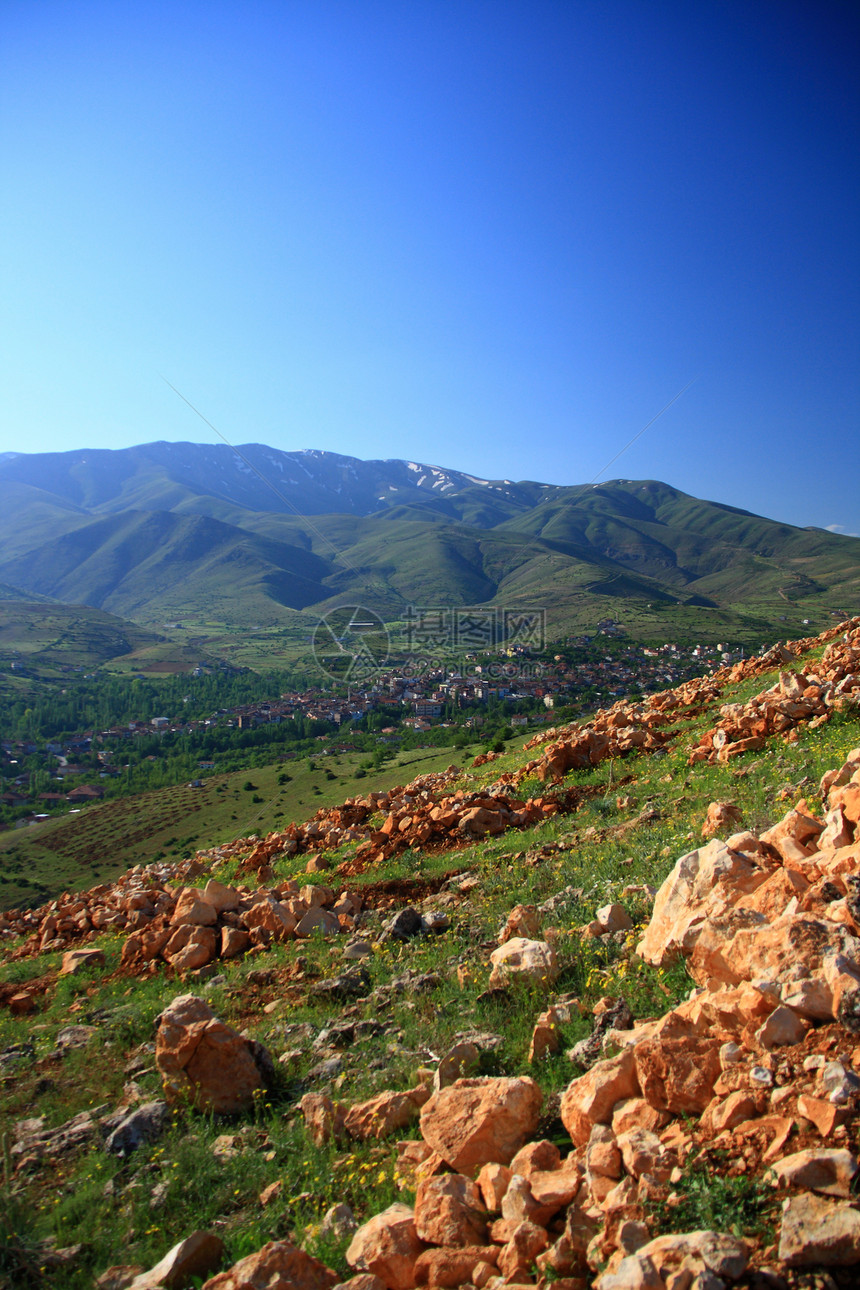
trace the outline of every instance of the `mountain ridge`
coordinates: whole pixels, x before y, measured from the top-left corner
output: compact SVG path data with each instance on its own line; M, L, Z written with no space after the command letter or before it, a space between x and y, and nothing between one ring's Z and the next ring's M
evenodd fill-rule
M860 604L860 545L857 538L770 520L730 505L697 499L659 480L619 480L568 486L533 481L485 480L464 472L397 459L368 461L317 450L287 453L255 443L240 447L157 442L128 449L0 455L0 581L67 603L84 603L146 624L177 616L217 618L236 627L249 619L274 625L292 615L324 612L337 603L358 602L393 621L411 604L551 606L560 632L606 616L606 602L641 625L669 607L715 611L714 630L747 617L758 622L784 621L785 614L850 612Z

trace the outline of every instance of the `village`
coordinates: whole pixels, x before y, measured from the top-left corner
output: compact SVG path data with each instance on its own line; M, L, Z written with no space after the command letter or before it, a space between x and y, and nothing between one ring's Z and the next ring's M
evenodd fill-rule
M354 731L372 732L378 745L397 743L404 732L428 732L440 728L481 737L483 729L501 724L513 732L556 721L560 716L614 702L617 698L663 689L742 657L726 645L639 645L618 639L621 629L610 620L599 625L599 637L579 637L536 655L523 645L416 666L408 656L348 686L311 686L252 703L220 709L199 719L188 719L180 712L70 733L52 740L0 738L0 828L23 827L65 811L77 811L103 798L110 783L128 769L128 750L137 740L166 735L204 738L213 730L244 731L284 725L284 743L292 742L298 730L315 729L321 755L354 747ZM217 771L217 761L203 755L195 765L200 779Z

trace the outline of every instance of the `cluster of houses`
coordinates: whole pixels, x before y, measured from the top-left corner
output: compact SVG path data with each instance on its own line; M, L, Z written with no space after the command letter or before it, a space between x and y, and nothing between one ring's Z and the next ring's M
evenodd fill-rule
M594 648L591 636L571 640L577 662L569 662L570 652L536 660L518 646L491 656L465 656L457 666L426 666L415 676L402 667L385 670L339 694L317 687L216 712L200 720L163 716L74 735L59 742L0 741L0 806L32 809L15 824L30 823L65 804L71 811L104 797L104 788L95 782L74 784L77 777L105 780L122 772L112 762L119 742L166 731L189 733L215 727L247 729L299 719L328 722L344 730L375 709L400 709L398 722L377 732L381 741L390 741L399 726L422 732L447 723L478 729L487 721L486 705L495 700L512 728L555 719L554 710L586 693L605 704L640 688L659 689L674 686L691 675L740 657L723 645L684 647L669 643L651 647L619 643L604 652ZM51 788L33 793L31 773L17 770L24 760L38 755L51 779ZM621 628L611 622L601 625L600 636L617 635ZM216 769L212 761L199 762L203 773ZM85 756L90 764L84 767L75 759Z

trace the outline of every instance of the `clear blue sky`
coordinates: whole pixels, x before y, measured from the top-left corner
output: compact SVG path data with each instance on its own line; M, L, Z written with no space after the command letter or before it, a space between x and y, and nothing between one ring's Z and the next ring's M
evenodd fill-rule
M483 475L579 484L592 478L691 377L698 380L608 471L608 477L660 478L687 491L793 522L860 530L860 435L858 431L858 7L854 2L771 0L283 0L279 3L4 0L0 8L0 353L3 365L0 452L124 446L158 439L212 441L212 434L160 379L172 381L232 441L429 461Z

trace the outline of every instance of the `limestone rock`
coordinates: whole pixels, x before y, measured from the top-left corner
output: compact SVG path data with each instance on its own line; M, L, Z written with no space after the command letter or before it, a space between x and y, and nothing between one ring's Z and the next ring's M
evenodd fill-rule
M651 1240L621 1262L615 1272L607 1272L597 1279L596 1290L664 1290L672 1277L680 1273L681 1280L675 1284L695 1285L695 1277L710 1274L711 1280L701 1280L699 1284L715 1287L743 1276L749 1261L749 1253L745 1242L727 1234L701 1230L661 1236Z
M202 893L202 899L219 913L238 910L240 903L240 893L236 888L221 883L210 877Z
M196 1276L204 1276L213 1270L221 1261L224 1251L223 1241L216 1234L205 1231L196 1231L176 1245L152 1268L136 1277L131 1283L130 1290L178 1290L184 1287Z
M650 923L637 947L637 954L656 967L671 961L680 952L688 954L695 944L702 923L744 893L754 891L767 877L768 872L746 856L729 850L722 842L714 839L704 847L682 856L657 893Z
M623 905L616 903L612 903L599 908L596 912L595 918L600 925L603 933L613 933L619 931L631 930L634 925L632 920Z
M492 952L490 958L493 968L489 983L491 988L502 985L513 975L522 975L550 986L557 978L559 969L555 952L547 942L527 939L522 937L514 937Z
M778 1253L780 1261L791 1267L816 1265L835 1266L851 1265L860 1262L860 1213L847 1202L832 1202L808 1192L784 1201Z
M286 1241L274 1241L266 1244L258 1251L240 1260L228 1270L218 1274L205 1282L203 1290L275 1290L279 1287L289 1286L291 1290L331 1290L338 1281L337 1274L319 1260Z
M492 1213L500 1213L503 1199L514 1172L509 1167L493 1162L483 1166L478 1173L476 1183L480 1189L484 1207Z
M710 803L707 811L706 818L701 830L703 838L712 838L716 833L725 831L730 827L741 822L742 816L736 805L730 802L719 801Z
M101 949L93 947L84 947L65 952L63 956L59 975L76 974L90 967L105 965L105 955Z
M191 971L207 965L215 957L217 949L216 933L213 927L194 923L183 923L178 926L163 949L163 958L178 972Z
M170 921L172 926L187 925L213 926L217 922L218 912L202 895L197 889L191 887L183 889L178 899Z
M109 1153L119 1155L128 1155L143 1143L156 1141L166 1126L169 1112L167 1102L156 1100L140 1105L122 1119L120 1123L109 1135L105 1142L105 1150Z
M484 1245L487 1240L486 1213L484 1209L481 1191L475 1182L460 1173L438 1175L422 1181L416 1191L414 1219L416 1233L421 1240L437 1246L459 1247Z
M480 1064L480 1050L474 1042L462 1041L453 1045L441 1058L433 1078L433 1087L436 1092L453 1083L458 1079L469 1076Z
M782 1158L772 1166L775 1181L779 1187L794 1187L834 1196L848 1198L851 1194L851 1184L858 1171L858 1159L848 1150L809 1149Z
M426 1085L420 1085L414 1089L407 1092L385 1091L364 1102L355 1104L348 1108L343 1118L343 1126L348 1135L359 1140L385 1137L405 1127L417 1118L420 1108L429 1098L430 1092Z
M419 1257L415 1266L416 1284L454 1289L465 1284L475 1284L473 1279L476 1268L482 1265L487 1266L494 1272L499 1250L497 1246L473 1246L454 1249L437 1249L425 1250Z
M333 1138L341 1137L344 1131L345 1110L341 1103L336 1103L326 1094L314 1092L305 1093L299 1105L304 1117L305 1128L314 1144L319 1147Z
M514 938L523 938L536 939L541 927L542 917L536 906L519 904L511 910L505 925L498 938L500 946Z
M711 1100L715 1084L721 1073L719 1054L720 1045L718 1040L691 1035L661 1035L635 1045L634 1051L636 1076L644 1098L655 1108L677 1114L701 1113Z
M224 1114L250 1109L255 1093L265 1087L262 1053L216 1016L202 999L189 994L177 996L160 1016L156 1040L156 1064L162 1077L166 1100L173 1103L188 1098L200 1109Z
M455 1171L471 1174L482 1165L492 1162L507 1164L536 1128L542 1101L541 1090L532 1079L497 1077L459 1080L432 1096L421 1110L420 1123L423 1138Z
M572 1081L562 1096L560 1112L562 1120L575 1145L585 1145L595 1124L609 1124L617 1103L639 1096L640 1090L632 1049L626 1049L614 1057L598 1063L584 1075Z
M407 1206L399 1203L390 1206L361 1226L355 1234L346 1252L347 1261L351 1267L373 1273L380 1278L389 1290L412 1290L416 1283L415 1268L419 1256L425 1247L416 1233L413 1211Z

